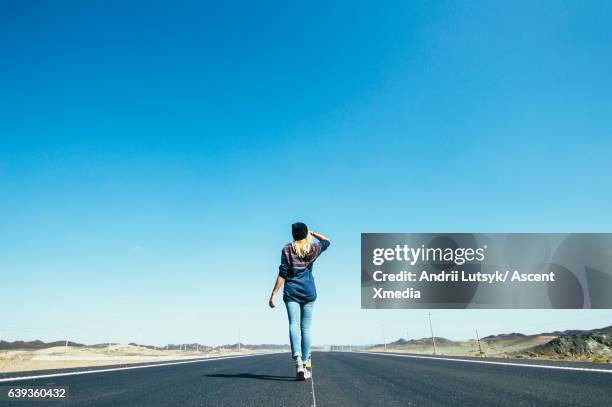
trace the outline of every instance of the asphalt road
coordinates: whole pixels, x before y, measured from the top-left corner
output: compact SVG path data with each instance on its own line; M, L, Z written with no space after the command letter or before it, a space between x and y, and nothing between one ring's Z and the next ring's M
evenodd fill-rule
M35 405L124 406L366 406L607 406L612 404L612 370L601 372L554 369L538 367L475 363L455 360L412 358L389 355L329 352L316 352L313 356L313 381L295 382L292 362L287 353L263 355L166 366L5 382L1 386L69 386L70 397L67 401L53 402L14 402L15 406ZM577 366L599 368L603 366L590 364ZM564 365L547 361L547 365L560 366ZM9 404L1 401L0 406Z

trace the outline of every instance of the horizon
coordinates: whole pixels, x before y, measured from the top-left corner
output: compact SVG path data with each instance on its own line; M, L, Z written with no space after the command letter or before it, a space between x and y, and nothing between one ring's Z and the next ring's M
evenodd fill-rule
M136 344L140 346L150 346L158 348L162 348L167 345L171 346L196 344L217 347L237 345L238 343L246 345L260 345L289 346L289 342L269 343L260 343L244 341L237 342L217 343L209 343L205 341L191 341L172 343L159 344L149 343L142 343L134 341L120 342L100 341L87 343L76 340L68 339L69 342L76 343L87 346L101 345L106 343L111 344ZM484 333L479 331L479 336L481 340L489 336L497 336L507 334L512 334L535 335L547 333L560 332L572 330L579 330L584 331L601 329L606 328L612 325L595 326L589 324L581 326L582 328L566 328L524 331L512 331L492 333ZM345 343L317 343L312 346L319 347L324 347L334 345L368 346L383 343L382 341L378 342L358 343L349 341ZM39 340L46 343L57 342L63 342L67 339L28 339L30 340L15 339L11 341L4 338L0 337L0 341L11 342L15 342L20 341L27 342ZM418 340L431 338L431 334L419 337L398 336L397 339L388 338L386 343L390 343L404 339L408 341L413 340ZM475 335L472 337L458 338L460 337L450 337L436 333L433 335L437 338L448 339L454 341L463 341L476 339ZM573 321L557 321L545 323L542 325L565 323L570 325ZM603 319L612 317L612 314L608 314L601 317L597 317L593 319Z
M222 4L175 2L171 7L152 1L125 4L5 3L0 18L0 87L0 268L2 276L0 339L61 338L82 342L186 343L202 337L209 343L287 343L287 319L280 295L273 311L266 306L278 269L281 248L291 239L290 225L297 220L330 238L331 245L314 266L318 297L314 310L313 343L377 343L384 323L387 337L428 336L427 310L361 310L360 305L360 232L611 232L612 170L609 154L612 149L611 3L541 3L351 2L293 5L277 2L233 8ZM611 310L465 310L433 310L434 333L450 339L504 332L579 329L611 324Z

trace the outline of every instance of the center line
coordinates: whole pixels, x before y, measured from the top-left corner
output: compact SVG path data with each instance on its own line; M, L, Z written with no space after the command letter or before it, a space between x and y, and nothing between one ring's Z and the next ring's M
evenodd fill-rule
M313 400L313 407L316 407L316 402L314 386L314 377L312 365L312 360L311 362L311 385ZM312 359L312 354L311 357Z

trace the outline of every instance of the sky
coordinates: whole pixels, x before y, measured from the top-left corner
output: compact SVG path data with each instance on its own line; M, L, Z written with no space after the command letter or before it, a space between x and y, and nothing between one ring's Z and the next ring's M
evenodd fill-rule
M38 2L2 1L0 13L0 340L68 339L86 343L112 342L165 343L288 343L286 315L279 295L274 311L266 307L284 244L291 240L290 224L301 220L333 241L314 269L318 293L313 322L314 344L381 342L382 324L388 340L428 336L427 310L360 310L360 232L611 232L612 152L612 6L609 2L516 1L328 2L238 2L72 1ZM571 328L593 328L612 324L612 310L433 310L435 335L455 339L514 331L529 333Z

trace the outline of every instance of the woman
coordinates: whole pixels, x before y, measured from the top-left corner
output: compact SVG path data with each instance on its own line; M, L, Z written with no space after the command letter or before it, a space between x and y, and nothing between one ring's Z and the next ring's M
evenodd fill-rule
M296 365L296 380L307 380L311 375L306 367L310 367L310 351L311 337L310 330L313 304L316 299L316 290L312 273L313 264L320 254L329 247L330 241L325 237L317 233L310 231L304 223L299 222L292 225L293 242L285 246L282 251L279 272L269 302L271 308L275 307L274 298L284 282L283 297L288 314L290 339L292 356ZM316 238L319 242L311 243L310 236Z

